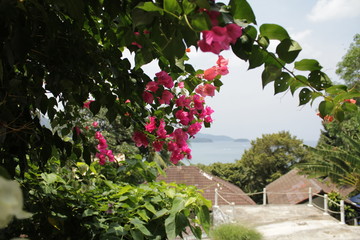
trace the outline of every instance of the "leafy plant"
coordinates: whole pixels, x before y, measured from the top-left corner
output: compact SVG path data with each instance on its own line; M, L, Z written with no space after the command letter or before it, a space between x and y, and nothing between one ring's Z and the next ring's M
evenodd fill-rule
M262 239L262 235L254 229L237 224L223 224L218 226L211 230L211 236L213 240L260 240Z
M28 235L30 239L145 239L173 239L177 236L181 236L188 226L195 236L200 238L202 230L196 225L200 223L207 232L209 228L210 218L208 212L211 203L202 197L195 187L190 187L182 185L168 184L161 182L151 182L135 185L130 183L126 175L133 175L133 171L137 171L142 167L146 168L142 172L148 171L147 166L151 166L150 171L154 168L154 163L143 162L135 169L128 168L127 173L114 165L105 170L96 163L89 165L81 162L61 168L58 160L52 159L47 167L51 172L39 172L35 166L25 174L25 179L20 182L25 191L25 208L30 212L34 213L31 219L25 220L15 220L5 229L0 234L0 238L7 239L15 237L20 233ZM112 170L114 174L107 174ZM120 176L115 176L116 171Z

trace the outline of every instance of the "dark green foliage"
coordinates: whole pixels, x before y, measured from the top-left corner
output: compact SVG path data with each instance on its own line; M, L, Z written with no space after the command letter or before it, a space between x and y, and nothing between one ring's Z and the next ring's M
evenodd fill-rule
M25 175L25 179L19 181L24 190L25 204L24 209L34 213L32 218L23 220L14 220L7 228L0 230L0 239L10 239L24 233L31 239L140 239L170 239L181 234L189 224L194 233L199 233L199 227L194 226L195 221L208 230L210 217L206 214L210 202L202 197L194 187L179 186L174 184L167 184L160 182L152 182L158 173L154 163L144 162L140 159L133 159L122 162L101 166L96 163L90 165L80 162L73 164L67 163L67 167L60 167L60 161L53 158L47 164L46 168L50 171L41 173L33 164ZM133 185L136 176L149 182L147 184ZM164 225L169 218L172 225ZM194 220L196 215L199 220ZM172 220L175 216L176 222Z

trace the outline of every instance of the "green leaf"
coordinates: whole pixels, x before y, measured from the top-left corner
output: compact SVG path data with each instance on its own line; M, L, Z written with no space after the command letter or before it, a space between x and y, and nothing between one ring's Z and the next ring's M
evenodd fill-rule
M276 53L278 54L279 58L286 62L286 63L290 63L294 61L302 49L300 45L295 41L287 38L287 39L282 40L280 44L278 45L276 49Z
M164 2L164 10L174 14L176 15L177 14L181 14L182 10L182 9L177 0L166 0L162 1Z
M306 77L301 75L298 75L296 76L290 80L290 89L293 96L295 92L299 87L307 86L306 85L305 83L307 83L307 79Z
M191 25L195 30L200 31L209 30L211 27L211 23L209 17L206 13L202 12L198 14L197 14L192 17L190 21L191 21Z
M95 215L97 215L100 213L96 211L94 211L91 209L87 209L83 212L82 217L87 217Z
M190 225L191 230L194 235L197 239L201 239L202 233L202 231L200 227L199 226L195 226L195 227Z
M208 9L210 9L210 5L208 1L209 0L195 0L196 4L201 8Z
M215 78L213 82L214 86L215 86L219 88L220 87L223 85L222 81L216 78L216 80Z
M136 230L130 230L130 231L132 238L132 239L137 240L142 240L144 239L143 235L140 230L134 229Z
M249 68L247 69L252 69L260 66L265 62L266 56L269 54L257 45L254 45L252 49L251 55L249 57Z
M143 10L139 8L135 8L134 10L133 8L132 16L133 22L133 26L136 27L149 24L153 21L156 14L157 13L152 12L148 12Z
M307 88L304 88L300 91L299 96L300 106L305 104L309 102L311 99L311 95L312 91L311 90Z
M171 211L170 209L170 214L175 214L183 210L185 206L184 203L184 199L180 197L175 197L173 201Z
M295 62L294 68L301 71L310 71L321 70L322 68L322 67L317 60L311 59L304 59L303 60L296 62Z
M199 209L198 213L197 211L197 216L200 221L200 222L206 233L209 233L210 227L210 218L209 209L204 205L202 205Z
M288 73L284 72L283 71L279 77L275 79L274 86L274 90L275 94L286 91L289 88L290 82L293 78Z
M257 31L255 27L254 27L250 25L243 30L243 34L237 41L234 45L232 45L231 44L233 53L238 57L246 61L249 59L253 46L253 44L255 40L257 35Z
M347 99L352 99L358 97L360 97L360 92L353 91L355 92L348 92L342 93L334 97L333 102L334 100L334 104L335 103L341 102Z
M331 115L332 111L333 111L334 107L335 106L333 102L327 101L322 101L319 105L319 111L321 116Z
M65 184L65 181L58 175L54 173L42 173L41 176L45 183L47 184L51 184L56 182L60 182Z
M192 2L191 2L188 0L183 0L182 4L184 12L184 14L188 15L189 14L194 10L195 10L196 6L196 4Z
M264 36L259 35L258 40L259 41L257 41L260 46L265 49L267 49L268 45L269 47L270 42L268 38Z
M106 232L106 234L109 234L117 236L121 236L125 235L126 231L124 229L124 227L123 227L117 223L112 223L109 227L109 228Z
M264 70L262 74L262 84L263 88L269 83L273 81L278 78L281 74L281 69L276 66L272 65L267 65Z
M131 219L130 222L131 223L136 227L136 229L140 230L143 235L148 236L152 236L152 235L146 227L143 225L146 223L137 218L133 218L135 219Z
M145 208L149 211L154 214L158 213L157 212L153 205L149 202L146 202L144 205Z
M141 2L141 4L140 2L138 6L137 4L137 8L139 8L146 11L151 12L153 11L158 12L161 14L163 14L164 10L161 8L157 6L152 2Z
M161 210L155 213L154 218L155 219L156 219L168 214L170 212L166 209L161 209Z
M176 215L174 214L170 214L168 218L166 218L165 223L165 228L166 234L168 239L175 239L176 237Z
M335 112L334 116L335 118L335 119L341 122L344 120L345 116L345 114L343 110L339 109Z
M269 39L274 39L282 41L287 38L291 38L290 37L285 29L279 25L273 24L264 24L260 26L260 32L261 36L264 36L268 38Z
M234 19L237 19L243 21L245 20L248 23L252 23L256 24L256 19L253 11L251 7L247 1L245 0L231 0L229 4L231 8L230 11Z
M344 102L342 106L342 109L346 111L357 111L358 107L357 105L352 103Z
M336 85L329 87L324 90L329 94L333 94L335 95L345 92L347 92L347 86L345 85Z
M318 70L314 70L316 71L311 71L310 75L309 73L308 81L316 90L320 90L319 91L329 87L332 86L331 80L329 78L325 73Z

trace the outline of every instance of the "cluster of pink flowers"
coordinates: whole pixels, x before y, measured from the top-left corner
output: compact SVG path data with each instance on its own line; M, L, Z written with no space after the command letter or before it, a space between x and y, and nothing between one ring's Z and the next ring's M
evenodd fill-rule
M145 90L143 93L143 99L146 103L151 104L153 103L155 99L155 95L157 94L162 96L157 98L159 103L162 104L170 104L171 101L174 97L173 93L169 90L166 89L170 89L174 87L174 82L172 78L169 74L164 71L160 71L162 72L156 73L157 80L147 83ZM164 86L160 89L163 91L159 93L160 87L160 86Z
M213 81L216 77L220 75L222 76L228 74L228 69L227 64L228 66L228 60L219 55L217 62L217 65L205 70L204 74L198 75L198 77L203 78L209 81ZM200 85L194 91L204 97L209 96L214 96L215 94L216 87L213 85L208 83L204 83L206 84Z
M148 147L151 141L152 147L157 151L163 150L164 148L171 152L170 160L175 164L185 157L191 160L191 150L187 144L188 138L196 134L201 130L203 122L210 123L213 121L211 115L214 111L209 107L205 107L204 96L213 96L216 87L210 84L205 84L199 87L196 94L190 95L180 94L176 97L171 93L171 89L175 86L174 81L168 73L162 71L156 74L157 80L147 83L143 96L144 101L149 104L154 104L155 96L162 96L157 98L159 104L169 104L174 101L174 113L176 122L171 123L177 128L169 134L165 128L166 124L164 119L158 119L154 116L150 116L145 126L145 132L136 131L133 135L133 139L137 147ZM222 68L228 64L220 55L216 72L226 72ZM178 87L183 88L183 82L179 82ZM162 88L162 92L158 91Z
M229 24L224 27L217 26L213 26L211 30L202 31L202 40L198 40L198 45L203 52L212 52L216 54L219 54L222 50L226 50L229 49L230 44L235 44L238 38L242 36L242 28L236 24L232 23L233 24ZM216 21L212 20L213 24L217 22ZM212 19L217 19L217 15L216 18L214 16Z
M108 147L107 142L103 135L102 135L100 131L96 131L98 132L95 132L95 139L99 140L98 141L97 149L100 152L96 153L95 157L99 158L99 163L100 165L104 165L108 159L109 162L114 162L114 156L112 150L108 150Z

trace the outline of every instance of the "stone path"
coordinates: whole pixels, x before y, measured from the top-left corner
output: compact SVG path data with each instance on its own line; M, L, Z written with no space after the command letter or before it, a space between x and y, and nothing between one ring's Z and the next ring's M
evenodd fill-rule
M235 206L234 217L235 221L246 226L254 227L263 234L265 240L333 240L337 239L342 240L360 240L360 226L351 226L342 224L334 218L328 215L324 215L323 212L313 207L310 207L306 205L268 205L264 206L260 205L254 206ZM221 209L225 212L230 213L231 206L221 206Z

